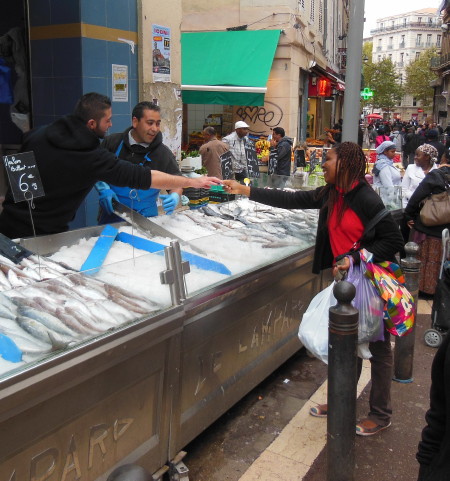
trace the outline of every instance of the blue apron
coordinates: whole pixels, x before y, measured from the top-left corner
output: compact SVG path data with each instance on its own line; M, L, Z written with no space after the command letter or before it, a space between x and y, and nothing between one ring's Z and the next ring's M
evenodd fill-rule
M121 187L110 185L110 187L116 194L120 202L128 206L139 213L144 215L147 217L159 215L156 202L160 191L161 190L152 188L144 190L138 189L131 189L128 187ZM123 139L117 148L115 155L120 158L119 154L120 154L123 144ZM152 162L147 153L144 158L148 161ZM138 164L143 166L143 163Z

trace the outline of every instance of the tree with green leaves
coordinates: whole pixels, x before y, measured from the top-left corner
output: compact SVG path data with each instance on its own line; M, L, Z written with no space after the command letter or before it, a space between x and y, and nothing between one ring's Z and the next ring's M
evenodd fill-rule
M371 49L369 54L365 54L365 49L372 48L372 44L369 42L363 46L363 56L367 57L367 61L363 64L363 74L365 86L370 88L373 92L373 96L370 100L362 101L365 106L370 105L374 108L378 108L388 112L392 111L399 101L403 94L402 88L399 84L394 65L389 57L377 62L373 62Z
M422 52L419 58L407 65L405 69L406 77L406 81L404 85L404 94L410 95L421 103L424 108L429 109L433 104L434 91L432 87L430 87L430 82L434 80L438 77L430 68L431 59L437 56L437 49L433 47Z

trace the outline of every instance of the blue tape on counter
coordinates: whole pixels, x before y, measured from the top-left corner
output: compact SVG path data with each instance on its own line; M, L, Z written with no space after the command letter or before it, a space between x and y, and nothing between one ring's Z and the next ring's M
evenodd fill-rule
M3 334L0 334L0 356L6 360L15 363L22 361L22 352L14 342L11 338Z
M99 269L103 263L118 234L118 229L115 228L109 225L106 225L96 242L90 253L80 269L80 271L88 271L87 274L96 273Z
M164 251L165 245L136 236L122 232L117 235L117 240L132 245L136 248L160 255L164 255ZM227 275L231 275L231 271L223 264L200 256L183 251L181 251L181 254L183 261L189 261L190 264L201 269L212 271Z

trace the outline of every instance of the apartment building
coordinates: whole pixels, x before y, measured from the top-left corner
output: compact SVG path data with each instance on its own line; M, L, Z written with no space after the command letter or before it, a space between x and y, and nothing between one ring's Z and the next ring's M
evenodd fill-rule
M423 51L432 47L441 48L443 34L440 16L435 8L423 8L423 9L377 19L377 26L371 33L373 40L372 62L377 62L390 57L396 69L400 84L406 79L405 68L408 64L417 59ZM394 116L403 120L408 120L416 118L420 120L432 114L431 110L425 113L420 103L410 95L405 95L395 110Z

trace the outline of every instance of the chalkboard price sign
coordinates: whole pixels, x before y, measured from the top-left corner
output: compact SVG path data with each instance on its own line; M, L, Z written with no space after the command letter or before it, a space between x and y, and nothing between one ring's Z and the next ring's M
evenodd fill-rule
M268 166L268 175L271 175L275 173L277 167L278 161L278 153L276 148L270 151Z
M294 151L294 155L295 163L296 167L306 167L306 163L305 152L303 149L299 149Z
M227 151L220 155L222 174L222 178L225 179L232 179L233 177L232 159L232 155L230 151Z
M316 167L319 162L319 158L317 157L316 156L316 152L315 150L311 153L310 158L310 173L314 172L314 171Z
M4 163L15 203L26 200L30 201L33 199L44 196L45 194L38 169L33 152L26 152L11 155L3 156Z
M245 144L245 152L247 163L247 167L248 177L259 178L260 174L259 169L255 144L251 141L246 141Z

